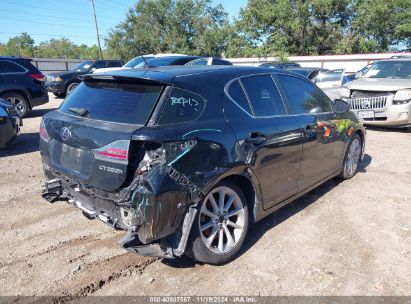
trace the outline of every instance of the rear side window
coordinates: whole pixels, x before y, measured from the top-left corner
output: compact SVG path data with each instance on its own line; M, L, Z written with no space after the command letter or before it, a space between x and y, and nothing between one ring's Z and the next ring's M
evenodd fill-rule
M279 92L276 87L273 80L270 75L260 75L256 76L251 76L240 79L246 91L251 103L254 116L266 116L283 115L286 113L282 99Z
M344 70L339 69L341 70L335 70L323 72L319 73L316 77L312 78L314 82L314 83L321 82L334 81L340 81L343 75Z
M13 62L6 60L2 61L0 61L0 73L22 73L26 72L26 69L19 65Z
M98 62L94 64L93 67L94 69L98 69L105 68L107 67L107 63L105 62Z
M143 85L123 83L94 81L83 81L65 100L63 104L60 108L61 112L71 115L76 115L98 120L120 123L145 125L162 91L162 86L154 85Z
M110 61L112 62L108 62L108 66L113 67L120 67L122 66L121 62L117 61Z
M205 100L201 96L186 90L181 89L177 88L173 88L169 96L165 102L159 121L160 125L193 121L200 117L205 107Z
M240 107L251 115L252 113L249 102L248 101L243 89L238 81L235 81L230 85L229 90L229 95Z
M283 89L290 107L292 114L303 114L305 113L312 114L328 112L332 112L332 107L327 97L317 88L312 84L308 82L298 78L290 76L284 75L276 75Z

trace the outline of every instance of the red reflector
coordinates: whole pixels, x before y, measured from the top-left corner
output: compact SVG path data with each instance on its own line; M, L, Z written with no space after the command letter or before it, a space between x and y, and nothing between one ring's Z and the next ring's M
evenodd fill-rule
M40 138L47 142L48 141L50 140L50 136L49 136L45 127L44 121L42 119L41 124L39 130L39 132Z
M97 154L108 157L112 158L123 159L127 159L128 155L128 150L117 149L113 148L108 148L107 150L103 151L97 151Z
M45 81L45 76L42 74L30 74L30 77L39 81Z

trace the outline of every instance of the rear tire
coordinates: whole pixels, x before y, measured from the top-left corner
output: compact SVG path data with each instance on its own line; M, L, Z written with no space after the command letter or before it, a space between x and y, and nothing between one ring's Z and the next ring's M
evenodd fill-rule
M223 264L233 259L239 252L243 244L248 231L249 219L248 208L246 199L243 193L238 186L230 182L222 182L215 187L209 192L200 205L192 229L187 247L186 254L192 258L200 262L212 264Z
M29 110L29 104L27 98L21 94L16 92L10 92L2 95L1 97L11 102L15 107L17 115L21 118L25 117L27 114Z
M358 134L354 134L351 139L349 144L345 155L344 160L339 177L345 180L352 178L358 171L359 164L362 152L362 140Z

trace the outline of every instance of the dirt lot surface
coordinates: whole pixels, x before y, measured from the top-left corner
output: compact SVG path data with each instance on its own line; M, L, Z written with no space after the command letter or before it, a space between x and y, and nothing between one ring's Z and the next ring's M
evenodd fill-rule
M38 127L43 114L59 105L61 101L53 98L50 103L33 111L25 121L21 136L0 154L0 295L50 295L72 297L92 295L411 295L411 130L395 131L375 129L368 131L367 154L360 173L355 178L342 183L332 180L252 227L241 256L225 266L199 265L186 258L163 260L143 257L123 251L116 243L123 235L100 222L87 220L79 211L62 202L49 204L40 197L43 177L38 149Z

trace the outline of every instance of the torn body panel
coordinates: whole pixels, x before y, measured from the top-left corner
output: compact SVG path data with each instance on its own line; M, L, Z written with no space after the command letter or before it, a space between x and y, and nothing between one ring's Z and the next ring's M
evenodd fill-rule
M139 130L139 140L132 140L130 146L134 147L129 153L131 158L126 178L122 187L115 191L106 191L81 182L77 178L54 167L53 162L50 162L48 153L42 153L45 175L49 181L43 195L48 201L66 200L82 210L88 218L97 218L117 229L127 230L127 236L121 241L122 246L128 250L137 252L142 254L169 257L183 253L195 214L193 208L216 183L229 174L244 172L245 165L232 166L232 159L242 159L242 156L230 154L223 140L230 139L233 143L236 139L226 135L232 130L226 127L213 130L202 130L182 129L180 134L174 134L180 141L163 142L159 141L150 141L150 132L144 137L144 128ZM116 172L104 171L105 175L114 175ZM209 156L205 160L204 155Z

